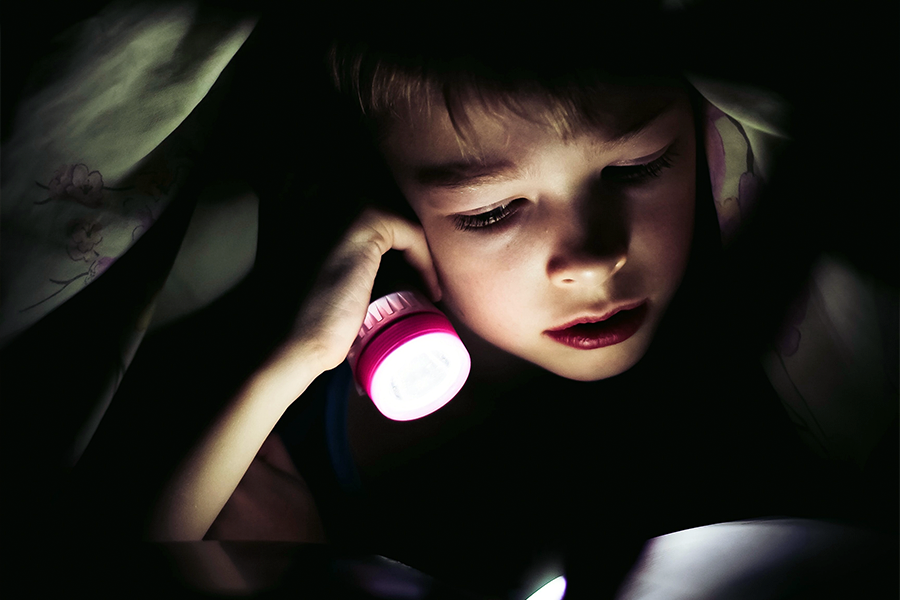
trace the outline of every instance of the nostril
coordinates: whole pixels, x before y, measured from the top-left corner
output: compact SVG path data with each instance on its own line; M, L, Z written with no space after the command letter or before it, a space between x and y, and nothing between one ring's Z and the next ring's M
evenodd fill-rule
M606 280L615 275L624 268L627 262L627 254L623 252L608 257L586 256L578 256L556 257L550 261L547 268L548 274L558 285L569 286L583 284L595 284Z

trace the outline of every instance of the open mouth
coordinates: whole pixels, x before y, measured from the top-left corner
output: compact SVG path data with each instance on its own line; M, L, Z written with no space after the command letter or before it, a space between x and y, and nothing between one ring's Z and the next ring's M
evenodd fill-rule
M556 341L573 348L590 350L618 344L628 339L639 330L647 314L647 304L645 302L633 308L619 311L605 320L593 322L576 324L559 330L549 330L544 333Z

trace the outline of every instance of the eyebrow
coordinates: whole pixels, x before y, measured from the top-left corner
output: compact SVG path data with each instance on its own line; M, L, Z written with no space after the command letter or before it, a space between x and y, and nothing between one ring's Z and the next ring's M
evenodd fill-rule
M482 161L478 160L468 161L462 160L434 165L427 165L414 168L414 178L419 184L427 187L456 188L470 187L512 179L520 169L513 162L505 160Z
M483 161L474 158L470 161L462 160L430 165L417 166L412 169L414 181L423 186L436 188L456 189L506 181L514 178L521 170L514 162L504 159ZM635 137L672 108L672 103L668 103L649 114L617 131L607 142L616 145L624 143Z

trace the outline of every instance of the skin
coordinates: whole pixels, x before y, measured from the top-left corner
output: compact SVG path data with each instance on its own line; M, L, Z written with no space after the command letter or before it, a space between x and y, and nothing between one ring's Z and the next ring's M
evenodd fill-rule
M469 152L463 152L446 109L407 114L392 124L381 148L390 170L421 223L440 282L444 308L462 325L494 346L566 378L588 381L616 376L633 366L644 355L686 269L693 231L695 195L695 136L690 102L683 93L634 136L618 139L615 134L590 130L565 140L550 127L503 111L470 110ZM637 334L615 345L589 350L571 348L548 337L545 332L581 317L596 317L638 302L647 302L648 314ZM613 181L616 168L650 163L670 149L671 165L654 177L620 186ZM445 177L428 177L435 165L472 161L472 156L485 159L475 178L451 182ZM515 213L490 228L459 230L458 215L483 214L507 204ZM647 120L651 113L624 115L622 121Z

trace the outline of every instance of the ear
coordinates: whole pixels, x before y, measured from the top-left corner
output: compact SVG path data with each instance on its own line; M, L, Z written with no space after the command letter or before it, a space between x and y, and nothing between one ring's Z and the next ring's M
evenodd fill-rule
M378 298L393 292L405 289L415 289L424 292L432 302L437 302L443 297L436 271L427 244L423 242L421 247L410 248L402 252L389 252L383 256L381 265L373 287L372 298Z

